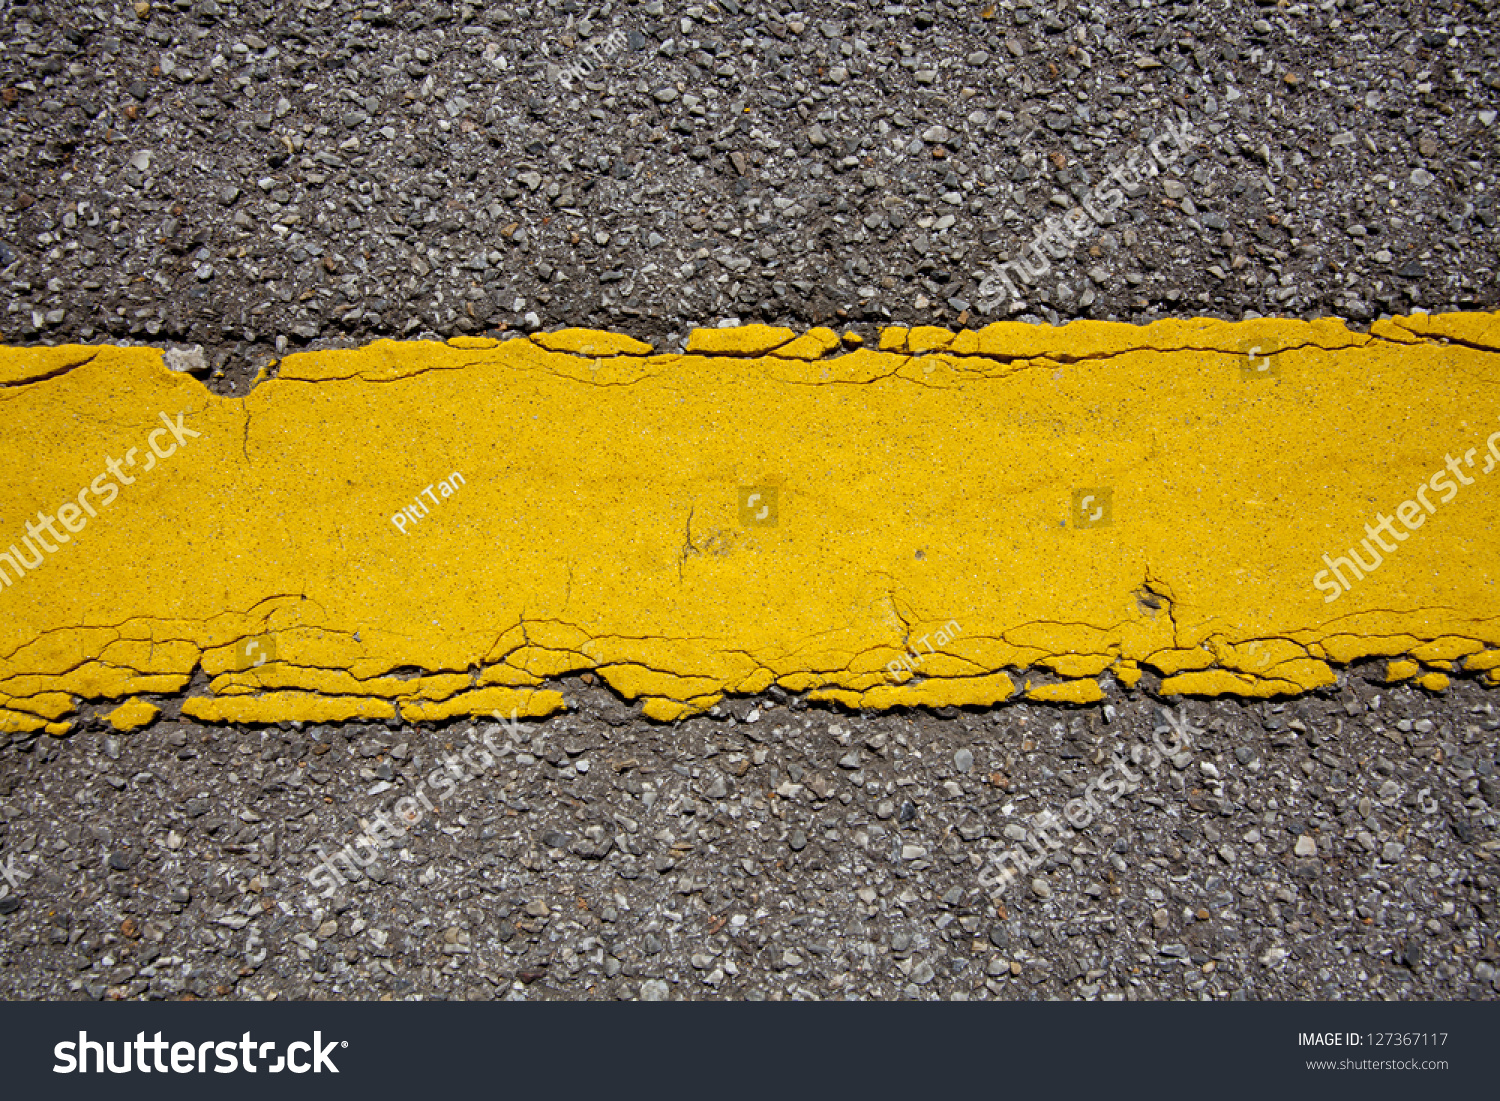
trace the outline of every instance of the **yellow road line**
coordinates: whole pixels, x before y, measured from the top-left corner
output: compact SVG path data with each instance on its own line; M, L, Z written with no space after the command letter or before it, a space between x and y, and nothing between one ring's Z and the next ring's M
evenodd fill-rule
M1170 320L1145 327L1081 321L1059 329L1002 322L978 332L887 329L875 350L822 328L803 335L764 326L695 332L685 355L658 355L628 336L574 330L500 342L473 338L291 355L247 397L227 400L165 367L159 350L103 347L0 349L0 456L9 475L0 491L0 729L64 731L79 702L182 692L200 668L212 686L191 692L183 713L208 722L548 713L565 705L551 679L589 669L662 720L775 685L856 707L987 705L1019 695L1085 704L1101 697L1100 676L1174 693L1267 696L1329 686L1340 663L1391 657L1390 672L1438 691L1454 675L1496 678L1500 665L1499 527L1500 316L1399 317L1360 335L1337 322Z

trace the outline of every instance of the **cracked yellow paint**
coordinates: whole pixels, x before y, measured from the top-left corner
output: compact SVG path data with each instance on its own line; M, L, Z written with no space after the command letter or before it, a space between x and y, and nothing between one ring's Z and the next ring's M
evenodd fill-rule
M622 334L575 328L571 328L551 333L539 334L532 339L540 346L549 350L590 356L647 355L653 350L651 345Z
M44 730L48 725L47 721L35 715L0 708L0 733L12 734L17 733L28 733Z
M820 688L809 692L809 698L838 702L850 707L862 707L879 710L902 706L913 707L917 706L938 707L963 706L985 707L1004 702L1015 694L1014 684L1004 672L983 676L928 679L916 684L875 684L867 688L852 691L836 688Z
M1097 702L1104 698L1104 694L1097 682L1090 680L1077 680L1033 687L1028 684L1026 698L1039 702L1066 703L1082 705Z
M129 700L115 709L105 716L106 720L117 730L124 732L136 730L153 722L160 713L159 708L147 701L138 698Z
M1500 591L1494 547L1500 503L1481 461L1500 446L1500 321L1493 315L1393 318L1362 335L1337 322L1173 320L1142 327L1084 320L1058 329L1003 321L976 332L888 328L873 349L823 328L801 334L765 325L693 332L684 354L658 354L629 336L576 329L502 341L477 337L290 355L246 397L220 398L143 347L0 348L0 454L12 474L0 489L0 732L65 731L83 701L127 699L109 721L145 715L143 696L188 693L181 713L199 721L441 720L498 713L540 715L568 706L551 679L590 670L652 718L669 722L773 685L854 708L989 706L1017 696L1084 704L1102 698L1099 676L1166 694L1276 696L1332 686L1339 665L1374 657L1434 692L1459 675L1500 681ZM1458 455L1479 454L1471 479L1334 602L1313 578ZM150 436L178 417L193 434L147 470ZM105 504L99 479L134 448L136 466ZM1067 679L1031 688L1028 669Z
M1483 644L1476 640L1449 636L1437 639L1430 643L1415 647L1412 651L1413 657L1421 661L1433 664L1451 662L1457 659L1476 654L1483 650Z
M1449 676L1441 672L1430 672L1417 679L1416 683L1421 687L1432 692L1441 692L1447 689L1451 684Z
M183 702L182 715L203 722L268 723L289 719L317 722L334 722L395 719L396 707L384 700L358 697L332 696L287 691L251 696L192 697Z
M1422 668L1419 662L1408 659L1403 659L1388 662L1386 667L1385 678L1387 682L1394 683L1412 679L1420 673Z
M685 349L689 354L741 356L764 354L791 342L794 336L792 330L759 324L723 329L697 329L691 333Z
M1494 670L1500 667L1500 650L1486 650L1486 651L1472 655L1465 660L1463 668L1472 672Z
M521 691L497 687L478 689L458 695L446 700L428 703L418 702L404 704L402 708L403 717L411 721L432 722L454 717L486 714L521 717L543 717L563 708L565 702L560 692L552 691Z
M1087 655L1067 654L1041 658L1037 663L1065 677L1078 678L1096 676L1112 665L1115 659L1109 655Z
M819 359L836 349L840 343L840 336L828 328L815 328L807 333L773 349L771 353L781 358L809 360Z

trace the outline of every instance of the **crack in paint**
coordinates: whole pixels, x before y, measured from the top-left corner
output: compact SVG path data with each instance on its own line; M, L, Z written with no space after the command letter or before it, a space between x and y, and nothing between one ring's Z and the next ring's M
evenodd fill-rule
M40 374L8 382L0 381L0 390L27 387L56 379L64 376L95 361L100 353L96 351L80 360L62 365Z

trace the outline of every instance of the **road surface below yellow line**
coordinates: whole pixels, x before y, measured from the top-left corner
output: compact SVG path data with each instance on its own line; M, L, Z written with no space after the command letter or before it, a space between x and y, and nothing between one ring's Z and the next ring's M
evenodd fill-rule
M823 328L802 334L763 326L695 331L684 354L660 354L625 335L575 330L500 341L472 338L292 354L245 398L223 398L166 366L160 349L87 346L0 349L0 730L63 732L83 714L106 713L128 730L177 697L184 715L201 721L366 720L545 714L567 706L557 678L591 670L653 718L669 721L772 686L853 707L992 705L1018 696L1086 705L1120 686L1169 694L1267 696L1318 690L1358 659L1388 658L1387 675L1439 691L1454 677L1500 678L1500 468L1500 316L1400 317L1355 333L1339 322L1173 320L1142 327L1082 320L1060 328L1001 322L977 332L888 328L874 349Z

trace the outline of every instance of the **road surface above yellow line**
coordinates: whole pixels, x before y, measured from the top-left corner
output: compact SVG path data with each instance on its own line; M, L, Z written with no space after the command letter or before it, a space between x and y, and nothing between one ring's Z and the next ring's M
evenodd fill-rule
M589 670L664 721L774 686L852 707L989 705L1017 697L1089 704L1112 682L1171 695L1290 695L1333 684L1339 664L1387 657L1389 676L1439 691L1455 676L1500 679L1500 493L1500 314L1397 317L1362 335L1337 322L1173 320L1142 327L1082 320L1061 328L999 322L978 332L888 328L875 349L822 328L803 334L761 326L694 332L685 354L659 354L625 335L574 330L501 341L473 338L293 354L245 398L220 398L147 347L0 348L0 730L61 732L103 700L122 729L151 721L161 697L185 696L182 714L206 722L542 715L567 706L554 678Z

